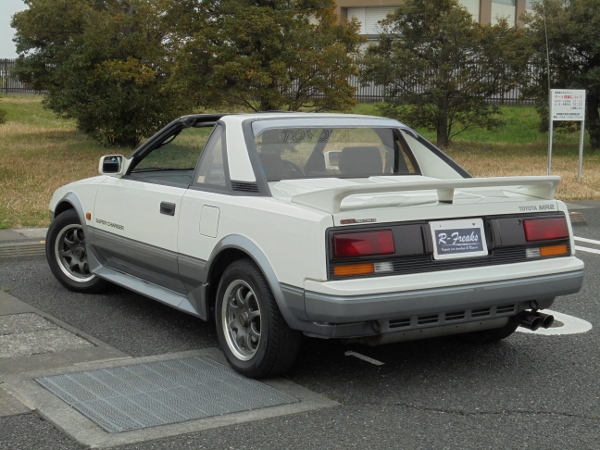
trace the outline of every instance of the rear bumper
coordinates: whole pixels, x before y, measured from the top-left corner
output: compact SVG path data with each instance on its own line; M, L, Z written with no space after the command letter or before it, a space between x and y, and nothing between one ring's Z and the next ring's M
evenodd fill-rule
M421 315L434 312L499 306L506 303L514 303L539 299L547 299L580 291L583 279L583 270L555 275L543 276L498 282L486 283L403 292L397 292L389 294L348 297L339 297L311 292L305 292L305 304L308 318L313 321L321 322L340 323L364 320L373 320L403 316Z
M302 292L305 314L294 326L311 335L325 337L353 337L414 330L506 318L533 307L543 309L551 306L556 296L576 293L580 290L583 280L583 263L576 258L570 258L570 270L557 273L491 281L463 284L456 286L443 286L377 294L349 295L337 295L306 290Z

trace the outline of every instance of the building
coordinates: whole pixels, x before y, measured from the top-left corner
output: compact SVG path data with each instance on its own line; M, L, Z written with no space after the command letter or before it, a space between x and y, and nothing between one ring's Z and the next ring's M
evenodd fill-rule
M376 38L380 33L378 22L383 19L402 3L398 0L337 0L336 11L341 20L357 18L361 24L360 33L371 38ZM533 0L458 0L468 10L478 22L486 24L496 24L499 17L506 17L510 25L519 26L524 25L518 18L524 13L531 10Z

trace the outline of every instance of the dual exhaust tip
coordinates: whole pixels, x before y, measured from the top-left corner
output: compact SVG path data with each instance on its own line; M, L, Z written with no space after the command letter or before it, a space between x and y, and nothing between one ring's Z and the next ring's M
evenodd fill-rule
M520 319L519 325L525 328L530 330L535 331L542 327L546 329L550 328L554 322L554 316L542 313L535 311L526 311L521 314Z

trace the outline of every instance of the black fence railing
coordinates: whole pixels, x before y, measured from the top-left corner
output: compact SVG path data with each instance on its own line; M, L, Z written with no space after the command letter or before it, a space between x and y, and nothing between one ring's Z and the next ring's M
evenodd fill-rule
M497 87L496 94L487 97L486 102L501 105L535 105L535 99L531 97L525 97L522 85L516 85L513 83L505 83L496 80L495 84ZM355 98L360 102L375 102L384 101L386 97L386 87L382 85L378 85L374 83L361 83L359 76L351 76L349 79L350 84L356 87L356 91ZM534 83L539 76L534 65L528 65L526 70L523 75L526 79L522 81L526 84ZM425 88L413 82L411 88L418 92L422 92ZM395 100L400 100L400 98L395 98ZM492 81L488 79L486 82Z
M15 59L0 59L0 93L7 94L39 94L43 92L34 90L31 86L18 80L16 76L13 74L13 70L15 63Z
M15 59L0 59L0 78L1 84L0 89L0 93L7 94L43 94L44 92L37 91L27 84L18 80L12 73L15 63ZM362 84L357 76L351 76L349 82L356 87L356 91L355 98L360 102L377 102L384 101L385 97L385 87L381 85L377 85L373 83L366 84ZM504 91L500 94L486 99L491 103L506 105L530 105L534 104L534 99L524 98L519 87Z

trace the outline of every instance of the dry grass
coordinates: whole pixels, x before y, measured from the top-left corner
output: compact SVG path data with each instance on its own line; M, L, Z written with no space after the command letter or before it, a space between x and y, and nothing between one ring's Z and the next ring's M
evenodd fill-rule
M484 146L468 143L462 143L447 151L449 155L476 177L519 176L547 176L547 142L542 145L537 144L512 144L508 147L504 144L488 144ZM578 156L577 151L578 141L574 144L563 143L553 146L552 166L551 175L558 175L562 177L556 196L562 200L583 200L600 199L600 154L585 154L583 162L582 181L578 182Z
M60 186L69 182L97 174L97 166L100 156L113 151L90 141L81 133L75 130L73 122L60 119L42 108L40 96L11 96L1 98L0 107L8 111L7 122L0 126L0 212L0 228L13 228L47 226L49 222L48 204L54 190Z
M2 156L0 162L0 178L2 182L0 186L0 228L14 227L43 226L49 224L48 203L55 189L69 182L94 175L97 171L97 162L99 157L108 150L102 148L92 149L86 148L79 150L75 143L85 141L85 137L74 131L68 131L47 129L43 131L37 130L24 133L12 138L12 146L0 149ZM0 127L0 138L5 139L4 127ZM6 127L22 129L26 127Z
M10 95L1 98L0 107L8 112L7 123L0 125L0 222L0 228L12 228L45 226L49 225L48 204L54 190L60 186L72 181L95 175L99 158L104 154L113 153L130 154L130 149L107 149L89 140L81 133L75 130L74 122L60 119L42 108L40 96ZM506 144L495 142L458 142L447 152L475 176L545 175L547 166L546 154L547 144L543 139L529 144ZM553 174L564 177L556 196L564 200L600 199L600 154L586 154L584 164L583 183L577 182L577 138L568 140L562 139L555 147L553 159Z

